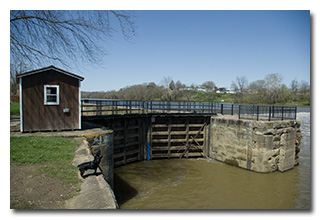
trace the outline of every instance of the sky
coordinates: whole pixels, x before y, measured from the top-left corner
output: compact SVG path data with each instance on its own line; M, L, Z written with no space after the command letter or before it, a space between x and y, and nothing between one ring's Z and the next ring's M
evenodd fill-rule
M231 83L239 76L245 76L249 82L262 79L268 74L277 73L281 75L284 83L289 86L292 80L303 81L310 83L310 10L288 10L284 11L278 10L262 10L252 11L238 10L234 11L212 10L205 11L201 10L188 10L184 11L178 10L145 10L143 11L135 11L136 36L126 41L120 33L116 33L113 38L103 42L101 46L106 49L108 54L101 58L104 62L102 66L87 66L84 70L70 70L85 77L82 86L82 91L103 91L118 90L127 86L152 82L160 85L164 77L171 77L175 82L179 80L186 85L200 85L206 81L213 81L216 86L230 88Z

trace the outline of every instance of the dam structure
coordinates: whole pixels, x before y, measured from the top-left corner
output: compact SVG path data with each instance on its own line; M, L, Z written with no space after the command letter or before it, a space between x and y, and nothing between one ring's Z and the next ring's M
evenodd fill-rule
M102 160L102 171L110 185L113 180L112 171L114 167L122 166L129 163L147 160L179 158L211 158L225 163L256 172L268 172L279 171L283 172L291 169L299 163L299 156L301 135L299 123L296 119L297 107L242 105L208 102L183 102L149 101L110 100L96 99L81 99L81 115L82 121L87 121L104 127L107 132L94 135L88 141L94 155L99 150L107 155Z

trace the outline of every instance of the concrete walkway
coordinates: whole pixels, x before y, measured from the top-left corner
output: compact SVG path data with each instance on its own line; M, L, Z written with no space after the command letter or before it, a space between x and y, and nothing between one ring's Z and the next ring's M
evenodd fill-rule
M80 194L70 199L65 202L65 208L68 209L117 209L118 207L113 191L109 185L105 180L101 172L97 172L97 176L95 175L93 170L89 170L85 172L84 179L80 176L80 173L78 173L78 178L83 179L83 184L82 182ZM75 167L81 163L93 160L93 156L91 154L86 141L84 140L77 151L75 152L75 156L72 163Z

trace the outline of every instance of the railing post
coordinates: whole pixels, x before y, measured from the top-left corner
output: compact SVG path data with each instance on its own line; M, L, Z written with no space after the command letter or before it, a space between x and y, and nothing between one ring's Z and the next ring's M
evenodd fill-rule
M142 112L144 115L145 111L145 101L142 101Z
M232 103L231 108L231 115L233 115L233 113L234 105Z
M128 114L128 101L126 99L125 104L126 114Z
M132 113L132 101L130 99L129 103L129 107L130 111L129 111L131 115Z
M255 105L253 105L252 108L252 117L254 120L255 107Z
M281 111L282 117L281 115L281 120L283 120L284 112L284 107L281 107Z
M97 111L97 115L101 116L101 101L97 101L96 103Z
M238 119L240 119L241 111L241 105L239 105L239 110Z
M259 121L259 106L257 106L257 121Z
M115 101L116 107L116 114L118 114L118 101Z
M271 121L271 106L269 106L269 116L268 120Z
M114 101L112 101L111 111L113 112L111 112L113 116L114 114Z
M164 113L165 113L165 109L166 101L164 101L162 106L163 112Z
M294 120L296 120L297 114L297 107L295 107L294 116Z
M272 106L272 118L276 117L274 115L274 106Z
M223 116L223 104L221 104L221 113Z

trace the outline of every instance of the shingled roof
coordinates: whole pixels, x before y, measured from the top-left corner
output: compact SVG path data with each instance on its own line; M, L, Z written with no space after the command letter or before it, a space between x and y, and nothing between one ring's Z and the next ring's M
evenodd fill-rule
M50 70L54 70L61 73L77 79L81 81L85 78L78 75L71 73L56 67L52 65L51 66L45 67L43 68L30 71L19 74L16 75L17 78L21 78L25 76L28 76L34 74L39 73Z

